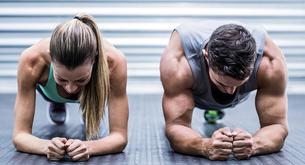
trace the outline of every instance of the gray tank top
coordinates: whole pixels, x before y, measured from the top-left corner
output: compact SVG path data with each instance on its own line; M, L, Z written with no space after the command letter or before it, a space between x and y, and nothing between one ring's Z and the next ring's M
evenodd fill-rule
M265 34L266 32L263 27L247 27L247 26L237 22L206 21L201 22L182 24L173 30L178 32L184 49L184 53L192 71L193 78L194 82L192 88L192 92L194 99L196 107L203 109L222 109L232 107L245 100L250 92L257 89L257 80L256 76L258 68L262 58L265 42ZM226 104L222 104L216 101L213 96L207 67L206 66L206 62L202 50L208 42L211 35L215 29L223 25L229 23L233 23L241 25L247 29L252 35L256 42L257 52L257 56L254 69L248 81L243 84L236 89L235 95L231 102Z

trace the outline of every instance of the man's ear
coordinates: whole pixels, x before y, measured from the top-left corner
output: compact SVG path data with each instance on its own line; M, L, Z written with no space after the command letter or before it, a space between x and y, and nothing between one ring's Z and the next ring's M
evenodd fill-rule
M202 49L202 53L207 63L208 63L209 65L208 54L206 49Z

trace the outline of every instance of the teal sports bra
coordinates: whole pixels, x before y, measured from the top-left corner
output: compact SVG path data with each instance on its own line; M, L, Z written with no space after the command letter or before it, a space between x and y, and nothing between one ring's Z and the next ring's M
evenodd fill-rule
M49 99L55 102L62 103L79 103L79 100L74 100L65 98L59 95L57 88L57 85L54 79L53 71L53 67L51 62L50 65L48 80L46 85L44 86L43 86L39 84L39 86L45 96Z

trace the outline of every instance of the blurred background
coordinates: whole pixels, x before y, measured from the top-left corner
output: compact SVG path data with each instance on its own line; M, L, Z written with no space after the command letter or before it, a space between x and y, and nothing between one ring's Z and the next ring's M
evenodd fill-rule
M17 0L0 0L0 93L15 93L17 89L16 86L16 74L19 57L22 51L31 45L43 38L50 37L53 29L60 23L73 18L76 13L83 12L93 15L104 37L112 43L126 55L128 62L128 93L160 93L163 91L160 80L159 73L159 65L160 57L173 29L181 23L205 20L207 19L218 20L234 20L249 24L262 24L267 30L269 34L282 49L286 57L289 73L288 93L305 93L305 0L299 0L186 0L143 0L139 1L135 0L106 0L102 1L94 0Z

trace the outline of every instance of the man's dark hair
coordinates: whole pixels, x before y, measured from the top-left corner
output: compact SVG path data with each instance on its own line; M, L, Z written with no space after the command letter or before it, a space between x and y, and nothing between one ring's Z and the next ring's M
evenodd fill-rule
M243 80L249 76L252 72L254 67L254 63L256 58L256 43L254 39L248 30L243 27L239 25L233 24L227 24L221 26L214 31L210 38L210 40L207 45L209 66L213 69L212 70L219 74L229 76L235 79L239 80Z

